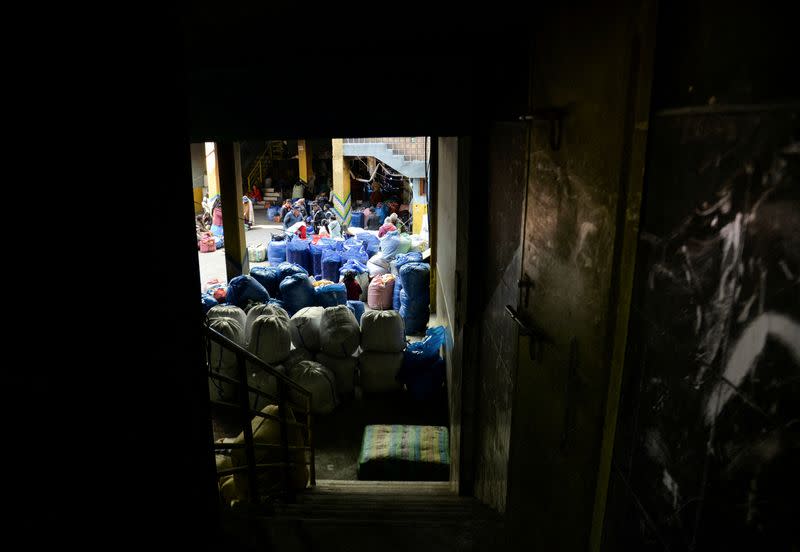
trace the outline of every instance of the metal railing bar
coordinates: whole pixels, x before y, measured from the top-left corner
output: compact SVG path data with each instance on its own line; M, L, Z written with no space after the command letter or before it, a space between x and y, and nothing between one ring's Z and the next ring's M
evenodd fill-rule
M242 385L236 378L232 378L209 370L208 376L213 379L217 379L221 381L235 385ZM248 390L268 399L272 399L277 404L277 397L264 391L259 388L250 386L251 385L244 383L248 388ZM306 412L305 408L293 402L287 402L288 406L295 410Z
M210 339L224 345L238 354L242 354L245 359L255 364L277 378L279 382L282 381L302 394L310 397L312 393L295 382L282 373L276 370L268 364L251 353L236 343L206 325L205 329Z
M226 401L210 400L212 405L231 410L238 410L242 407L234 403L224 402ZM250 409L248 404L247 412L255 416L280 421L280 417L265 413L256 410ZM300 422L287 420L287 424L290 425L300 427L305 427L305 424Z

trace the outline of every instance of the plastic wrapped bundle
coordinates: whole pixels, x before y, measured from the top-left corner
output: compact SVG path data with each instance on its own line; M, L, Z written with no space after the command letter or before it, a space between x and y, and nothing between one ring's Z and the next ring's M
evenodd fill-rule
M405 340L404 324L403 320L397 311L392 310L382 311L372 310L367 312L362 316L360 324L361 334L361 347L362 351L389 353L402 352L406 345Z
M322 278L336 282L339 277L339 270L342 265L342 258L339 253L331 250L322 252Z
M338 398L336 388L336 381L333 372L318 362L310 361L301 361L289 370L288 374L291 379L306 389L311 392L311 411L315 414L327 414L333 411L338 403ZM305 405L305 397L293 388L290 388L289 395L292 402L301 405Z
M369 272L369 278L374 278L389 273L390 269L389 261L388 261L379 253L370 258L366 265Z
M368 289L368 306L372 309L383 310L392 308L392 297L395 280L393 275L387 273L376 277L371 282Z
M335 357L321 352L316 355L316 361L324 366L333 372L335 377L336 383L337 393L346 395L354 393L355 375L358 362L357 357L353 356L343 358Z
M280 283L288 276L295 274L303 274L308 276L309 272L303 267L293 263L286 262L280 263L277 267L279 271Z
M314 282L312 282L312 284L315 289L324 286L330 285L336 283L330 280L321 279Z
M313 273L313 264L309 248L310 240L295 238L290 241L287 246L287 261L298 265L304 268L309 274Z
M246 325L246 314L242 309L234 305L224 304L226 305L218 305L210 309L207 314L207 318L211 320L219 318L228 318L236 321L243 330Z
M249 245L247 246L248 258L249 262L264 262L267 258L267 247L260 243L251 246Z
M317 302L316 304L321 307L332 307L338 305L346 305L347 301L347 292L344 284L331 284L315 288Z
M212 308L219 305L218 301L211 296L205 294L201 294L201 300L202 304L203 312L206 313Z
M310 244L309 249L312 261L312 272L315 277L322 276L323 272L322 267L323 252L333 249L331 245L322 242L317 244Z
M402 282L399 278L399 269L405 264L409 262L422 262L422 254L418 252L410 252L403 254L398 254L395 259L390 264L391 273L396 277L395 287L393 293L393 308L399 311L401 307L400 294L403 287Z
M411 250L412 244L411 237L407 234L400 234L398 237L398 246L397 250L396 255L405 254Z
M276 297L278 293L280 281L280 270L276 267L257 266L250 269L250 276L260 283L267 291L270 297Z
M238 367L236 353L222 346L212 339L209 348L209 362L211 371L232 378L238 378ZM226 317L221 317L210 320L209 327L240 346L244 346L245 337L243 328L236 320ZM209 377L209 388L211 400L235 401L237 389L234 384L223 382Z
M284 278L280 285L280 295L285 305L286 312L291 316L303 308L315 305L316 297L314 288L306 274L297 273Z
M349 260L354 260L365 265L369 258L369 256L362 242L358 242L360 245L349 248L350 249L345 248L339 253L343 262L347 262Z
M402 251L399 251L401 245L401 241L399 237L399 231L395 231L387 232L385 236L381 239L380 248L381 255L388 261L393 260L396 255Z
M247 341L248 350L261 360L271 365L278 364L287 358L291 349L291 336L289 328L289 320L281 315L268 314L259 316L252 323Z
M351 221L349 226L363 228L364 224L364 216L363 212L353 212L351 217Z
M284 317L288 322L289 318L288 313L282 308L276 305L270 304L260 304L251 308L247 313L245 321L245 335L249 336L252 325L256 318L262 315L274 315Z
M401 390L402 384L396 380L402 366L404 357L402 352L392 353L369 352L365 351L359 356L360 378L361 386L366 393L383 393Z
M400 269L400 278L403 288L400 293L400 313L404 320L407 334L412 334L424 332L430 317L429 307L430 299L430 268L427 263L411 262L403 265Z
M347 304L348 307L354 315L358 323L360 324L361 319L365 311L365 305L363 301L349 300L348 299Z
M287 241L284 239L277 239L274 235L267 247L267 259L271 265L275 266L287 260Z
M318 306L312 306L301 309L291 317L290 324L291 340L295 347L302 348L313 353L318 352L320 348L320 321L325 309Z
M343 358L352 355L360 345L360 329L353 313L344 305L333 306L325 309L320 320L320 350L329 355Z
M251 300L255 302L268 303L270 296L266 289L255 279L248 275L242 275L234 278L228 283L227 298L227 302L242 308L246 305L247 301Z

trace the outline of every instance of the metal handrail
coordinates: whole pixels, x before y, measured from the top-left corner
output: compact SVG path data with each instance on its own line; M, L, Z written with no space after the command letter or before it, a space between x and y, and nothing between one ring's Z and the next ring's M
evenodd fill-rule
M239 345L213 329L206 323L203 328L207 341L206 351L210 351L210 344L213 340L223 347L235 353L237 359L238 379L218 374L211 370L210 357L208 377L237 385L238 404L223 401L211 400L211 405L238 410L241 414L241 420L243 428L244 443L213 443L214 450L240 448L244 448L246 457L246 465L217 471L217 476L222 477L232 473L247 472L249 499L254 503L260 502L257 483L257 470L284 466L283 491L290 497L293 493L290 470L292 466L309 465L311 486L316 485L315 468L315 455L311 425L311 392L289 378ZM274 396L248 384L247 377L248 363L252 363L277 379L279 415L275 416L251 409L249 403L249 394L252 393L274 399ZM281 445L255 443L252 428L250 415L279 421L280 426ZM283 452L283 461L275 463L257 464L255 454L255 448L280 448ZM305 428L307 445L302 447L288 445L288 426ZM310 450L310 460L300 463L290 461L289 450ZM298 392L304 399L305 407L301 407L287 400L287 386ZM306 413L306 423L287 419L287 411L289 407Z

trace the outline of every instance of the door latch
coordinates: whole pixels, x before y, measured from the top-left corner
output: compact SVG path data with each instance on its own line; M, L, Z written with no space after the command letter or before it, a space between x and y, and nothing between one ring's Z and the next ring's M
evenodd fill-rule
M530 337L531 344L530 351L531 360L537 361L541 360L542 348L544 344L550 344L554 343L552 338L534 324L524 322L514 308L506 304L505 311L518 326L520 335Z

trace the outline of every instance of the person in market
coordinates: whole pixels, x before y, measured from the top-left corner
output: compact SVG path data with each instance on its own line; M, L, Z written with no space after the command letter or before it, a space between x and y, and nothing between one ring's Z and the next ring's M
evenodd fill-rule
M283 220L284 228L288 230L292 226L299 222L303 222L304 219L297 205L295 204L289 213L287 213Z
M328 223L328 231L332 238L342 238L341 225L337 217L333 213L329 211L327 215Z
M314 231L314 233L318 233L321 224L325 216L322 210L317 202L313 202L309 205L311 205L311 216L310 214L311 221Z

